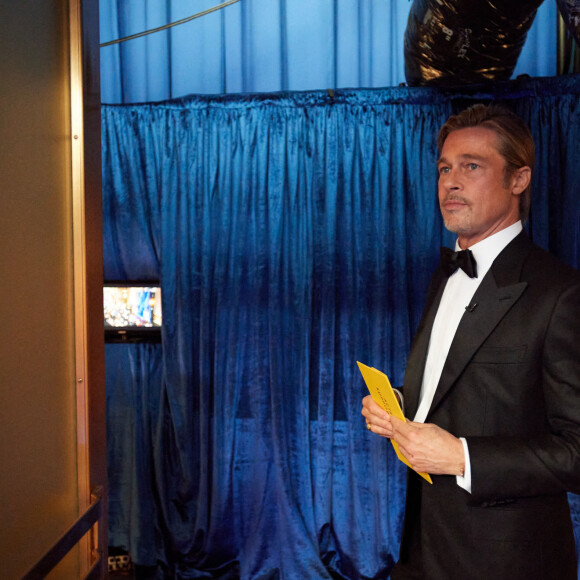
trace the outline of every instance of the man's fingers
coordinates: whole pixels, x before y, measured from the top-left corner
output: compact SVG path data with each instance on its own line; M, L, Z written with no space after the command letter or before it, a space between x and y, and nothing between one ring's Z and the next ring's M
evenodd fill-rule
M374 415L379 417L388 418L388 413L374 401L370 395L367 396L362 399L363 404L363 408L367 409L370 413Z
M403 421L396 417L392 416L391 419L392 428L395 433L398 433L405 434L408 432L409 428L409 422L407 422Z
M388 438L392 437L393 431L391 421L391 416L374 401L370 395L363 398L363 406L361 412L365 419L367 427L372 432Z

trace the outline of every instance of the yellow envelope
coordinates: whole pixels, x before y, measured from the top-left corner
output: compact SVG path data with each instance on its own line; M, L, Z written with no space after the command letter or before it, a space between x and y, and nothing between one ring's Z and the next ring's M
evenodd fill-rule
M405 418L389 380L387 375L376 369L365 365L357 361L358 366L370 393L374 401L391 415L396 417L401 420L407 422ZM398 458L409 467L411 467L408 461L400 451L397 443L392 439L390 440ZM432 484L432 480L429 474L426 473L416 472L427 481Z

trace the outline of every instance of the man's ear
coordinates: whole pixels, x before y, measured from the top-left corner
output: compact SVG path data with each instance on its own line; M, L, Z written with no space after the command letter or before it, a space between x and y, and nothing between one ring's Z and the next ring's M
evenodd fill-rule
M512 194L519 195L528 187L531 179L531 170L529 166L524 166L514 171L511 177Z

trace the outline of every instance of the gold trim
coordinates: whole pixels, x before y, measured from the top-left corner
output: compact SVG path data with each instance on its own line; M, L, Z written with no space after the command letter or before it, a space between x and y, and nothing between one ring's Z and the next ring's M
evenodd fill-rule
M86 263L84 165L83 73L82 62L82 29L81 0L70 0L69 9L70 43L70 98L71 120L71 188L72 206L74 314L75 383L76 395L78 510L81 515L91 506L89 459L88 379L86 375L87 365L87 317L86 294ZM91 555L95 548L91 544L91 535L87 535L79 542L80 570L82 578L89 572L91 565Z

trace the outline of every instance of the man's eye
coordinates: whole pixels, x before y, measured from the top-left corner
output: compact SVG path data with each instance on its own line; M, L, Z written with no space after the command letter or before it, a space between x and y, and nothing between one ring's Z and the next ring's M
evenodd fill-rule
M445 174L449 173L449 167L440 167L439 169L439 173L441 174Z
M468 166L470 170L475 170L480 166L476 163L469 163Z

